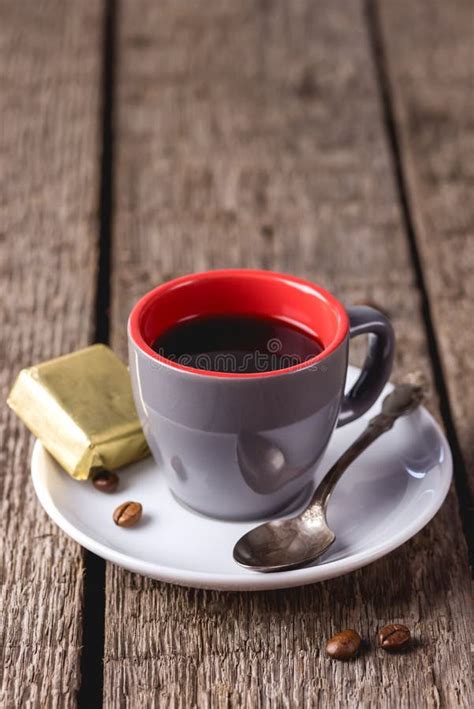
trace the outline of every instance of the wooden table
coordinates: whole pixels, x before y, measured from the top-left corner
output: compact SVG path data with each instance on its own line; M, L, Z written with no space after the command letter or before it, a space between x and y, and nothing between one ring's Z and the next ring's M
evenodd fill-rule
M87 553L53 526L37 502L28 476L32 437L5 406L1 412L1 515L3 551L1 604L2 707L96 706L117 707L466 707L471 706L469 661L470 619L467 526L474 459L474 413L473 60L473 6L470 0L286 0L108 0L0 0L1 333L1 384L6 394L19 368L103 340L126 357L125 322L133 301L154 284L186 272L225 266L246 266L288 271L323 283L346 303L373 302L391 314L398 338L395 378L418 367L433 382L430 407L446 429L455 457L455 484L437 517L411 541L381 561L348 576L300 589L268 593L218 593L173 587L128 573ZM344 627L355 627L371 644L353 664L334 663L324 656L324 639ZM374 646L374 628L391 620L408 624L417 642L408 655L388 656Z

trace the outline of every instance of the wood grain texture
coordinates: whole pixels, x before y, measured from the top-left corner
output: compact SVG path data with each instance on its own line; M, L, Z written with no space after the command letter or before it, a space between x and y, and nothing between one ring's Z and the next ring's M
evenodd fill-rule
M4 0L0 5L0 166L2 198L0 208L1 235L0 292L0 377L3 401L20 368L73 350L90 342L93 325L96 256L100 99L100 53L102 4L95 0L84 3L67 3L51 0ZM74 706L79 677L81 639L83 562L81 548L58 530L38 505L30 479L30 455L33 439L13 413L3 405L0 411L0 515L1 523L0 661L1 683L0 706L5 707L47 707Z
M474 171L472 158L474 150L474 5L468 0L456 0L451 3L429 0L414 3L402 0L396 3L379 3L379 12L385 45L403 160L418 244L454 420L468 474L472 502L474 491L474 438L472 434L474 405L474 330L472 323L474 315Z
M213 0L206 2L131 0L122 2L119 33L118 140L113 276L112 345L126 356L125 322L133 302L154 284L185 272L224 266L262 267L289 271L323 283L347 303L374 300L391 314L398 334L397 375L417 367L430 372L420 303L399 209L361 2L324 0L240 2ZM469 706L469 579L455 496L452 492L436 519L406 545L383 560L349 576L304 588L267 593L218 593L172 587L108 566L104 694L105 706L236 707L370 706L391 707ZM344 627L354 627L370 642L367 651L353 664L334 663L324 656L325 638ZM405 623L413 629L417 644L410 654L390 657L374 647L376 627L391 621Z

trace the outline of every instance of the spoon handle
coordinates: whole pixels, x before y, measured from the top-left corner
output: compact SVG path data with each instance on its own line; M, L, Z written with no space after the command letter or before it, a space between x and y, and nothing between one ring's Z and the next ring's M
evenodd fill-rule
M355 459L381 435L391 429L398 416L390 415L382 412L371 419L366 428L362 433L336 462L327 473L316 489L309 505L301 517L311 517L314 513L314 508L319 508L326 509L331 493L343 474Z

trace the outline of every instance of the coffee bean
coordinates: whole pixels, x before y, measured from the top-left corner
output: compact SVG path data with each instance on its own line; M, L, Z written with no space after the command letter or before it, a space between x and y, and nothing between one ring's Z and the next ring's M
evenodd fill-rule
M109 493L113 492L117 489L119 480L117 475L112 472L103 470L99 472L94 475L93 480L93 484L95 488L103 492Z
M136 524L140 520L142 513L142 506L139 502L127 501L118 506L113 513L113 521L119 526L126 527L130 527Z
M389 624L380 630L379 629L378 637L379 643L382 648L386 650L397 650L405 648L409 644L411 637L410 630L405 625L399 624Z
M354 658L358 653L361 643L361 638L355 630L351 629L347 629L334 635L326 644L326 652L331 658L341 660L346 660Z

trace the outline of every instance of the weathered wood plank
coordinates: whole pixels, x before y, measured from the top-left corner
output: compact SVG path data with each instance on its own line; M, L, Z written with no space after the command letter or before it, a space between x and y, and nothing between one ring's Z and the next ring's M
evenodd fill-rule
M286 2L190 2L131 0L122 4L119 44L117 207L114 239L112 345L126 356L126 316L137 297L157 282L188 271L225 266L257 266L290 271L323 283L347 302L374 300L392 314L399 339L397 373L419 367L430 370L418 295L396 195L361 2L310 1ZM468 580L465 548L453 493L436 519L409 543L385 559L355 574L311 587L273 593L225 594L174 588L108 566L104 693L106 706L366 706L468 706ZM356 627L370 642L370 648L356 663L330 663L322 650L325 638L342 627ZM409 655L390 657L375 649L373 639L377 625L394 620L411 625L420 645Z
M444 3L438 0L424 0L414 3L402 0L396 3L379 3L379 12L385 45L403 161L420 255L453 415L469 479L471 497L474 493L474 439L472 434L474 403L474 330L472 323L474 312L474 174L472 163L474 143L474 6L469 0Z
M2 326L0 332L0 374L3 401L20 367L73 350L91 342L93 323L96 256L99 147L101 30L102 4L99 0L77 3L4 0L0 5L0 165L2 200L0 207L1 235L0 294ZM0 411L0 507L2 551L0 617L1 707L45 706L74 706L80 679L83 567L81 547L66 538L49 520L37 502L29 477L29 461L32 439L26 429L4 405Z

